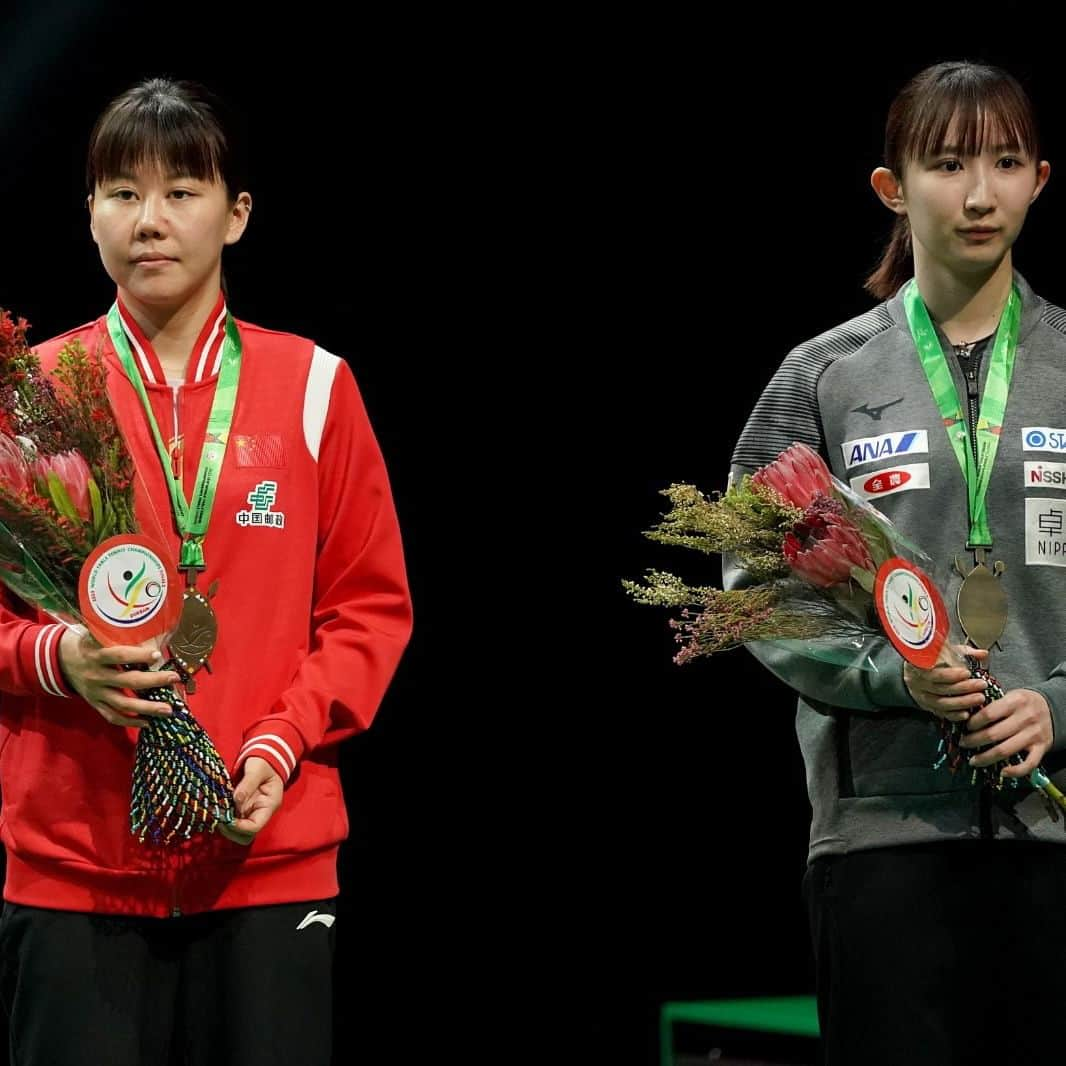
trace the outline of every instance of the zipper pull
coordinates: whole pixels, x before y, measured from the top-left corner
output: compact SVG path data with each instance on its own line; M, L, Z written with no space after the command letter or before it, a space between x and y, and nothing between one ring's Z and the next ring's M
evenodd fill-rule
M180 482L182 478L182 442L180 437L173 440L170 449L171 469L174 479Z
M964 371L967 387L967 394L970 399L976 399L978 395L978 377L979 361L967 358Z

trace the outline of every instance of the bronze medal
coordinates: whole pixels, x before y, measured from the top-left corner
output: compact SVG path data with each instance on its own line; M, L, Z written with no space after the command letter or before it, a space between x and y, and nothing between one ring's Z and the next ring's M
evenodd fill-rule
M184 672L190 676L185 686L189 692L195 693L195 682L191 676L202 667L211 669L208 659L217 641L218 633L217 617L210 603L210 598L216 594L218 584L216 580L206 595L193 586L185 589L183 607L178 627L170 641L170 652Z
M997 578L1006 570L1003 561L994 562L992 570L984 564L984 549L978 549L975 566L967 573L956 556L955 567L964 580L957 596L957 612L960 623L971 645L984 649L990 649L1003 633L1007 618L1007 596L1002 584Z

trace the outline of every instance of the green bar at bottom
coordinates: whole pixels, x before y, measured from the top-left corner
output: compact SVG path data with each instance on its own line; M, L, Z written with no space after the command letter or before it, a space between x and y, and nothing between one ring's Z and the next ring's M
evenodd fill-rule
M662 1004L660 1014L661 1066L673 1066L673 1025L679 1022L781 1033L816 1038L819 1034L816 999L813 995L789 997L751 998L710 1001L670 1002Z

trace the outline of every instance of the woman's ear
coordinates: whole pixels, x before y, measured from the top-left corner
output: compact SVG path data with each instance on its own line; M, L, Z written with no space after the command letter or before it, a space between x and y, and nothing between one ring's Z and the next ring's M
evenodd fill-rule
M227 245L235 244L241 237L247 225L252 206L252 200L250 194L242 191L231 205L229 221L224 242Z
M905 215L907 214L901 182L892 171L884 167L878 167L872 173L870 179L871 186L882 203L897 215Z
M1045 160L1041 160L1037 166L1037 183L1030 201L1031 204L1038 197L1049 179L1050 173L1050 164Z
M95 229L94 214L94 197L92 193L87 196L86 205L89 213L90 227L90 231L94 242L98 243Z

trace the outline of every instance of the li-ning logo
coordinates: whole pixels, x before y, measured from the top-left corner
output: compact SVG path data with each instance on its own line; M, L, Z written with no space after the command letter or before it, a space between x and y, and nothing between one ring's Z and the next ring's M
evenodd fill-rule
M322 924L328 928L332 927L335 921L335 916L327 914L320 914L315 910L311 910L305 917L297 927L298 932L316 923Z
M238 511L236 515L236 522L243 527L251 526L277 528L283 528L285 524L285 513L270 510L277 495L277 483L273 481L262 481L246 496L251 509Z

